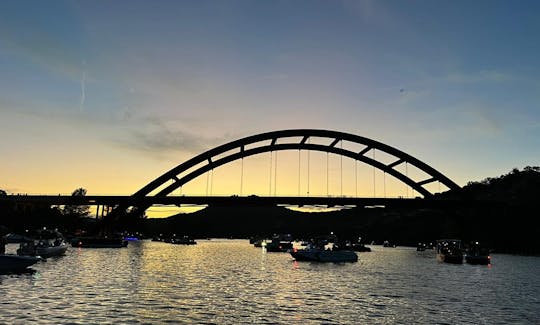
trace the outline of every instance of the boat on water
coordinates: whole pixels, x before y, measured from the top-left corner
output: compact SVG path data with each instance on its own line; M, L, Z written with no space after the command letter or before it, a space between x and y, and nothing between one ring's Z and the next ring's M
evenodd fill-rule
M62 234L55 229L51 230L45 228L27 233L20 241L17 251L17 255L22 256L38 256L42 258L47 258L55 256L62 256L66 253L68 246Z
M358 262L358 257L356 253L352 251L348 250L342 250L324 249L324 247L319 247L310 244L303 249L293 249L290 253L296 261L328 262L338 263L345 262Z
M187 245L196 245L197 243L192 237L185 235L187 236L180 237L178 238L174 237L171 241L172 244Z
M487 265L491 264L491 257L489 251L486 247L481 246L478 242L473 242L466 250L465 260L467 264Z
M7 254L3 254L5 255L0 255L0 272L11 272L24 271L30 266L36 263L42 259L34 256L23 256Z
M289 241L286 241L277 239L273 239L273 240L264 244L263 244L266 249L267 252L287 252L293 249L293 243Z
M440 262L456 264L463 264L463 254L462 249L461 240L457 239L441 239L437 241L437 260Z
M39 240L35 241L33 240L21 242L19 247L17 250L17 255L22 256L39 256L42 258L47 258L57 256L64 256L68 248L67 243L63 240L59 239L57 240Z
M292 250L293 249L292 236L289 234L275 234L272 238L272 240L268 242L269 241L265 241L262 245L266 250L268 252L288 252Z
M338 248L345 250L349 250L357 252L371 252L371 248L366 246L361 242L361 238L357 238L359 239L355 242L345 241L347 242L338 244Z

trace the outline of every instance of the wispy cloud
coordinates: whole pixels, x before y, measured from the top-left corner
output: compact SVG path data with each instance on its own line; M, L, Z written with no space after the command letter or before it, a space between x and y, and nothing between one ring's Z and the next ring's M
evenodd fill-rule
M86 72L84 71L82 72L81 85L81 93L79 109L81 112L84 108L84 105L86 97Z
M189 131L185 126L179 125L170 125L162 120L157 118L149 118L144 121L139 120L139 127L133 128L126 133L124 137L112 139L111 142L119 146L133 151L146 152L151 152L158 156L165 156L170 154L179 152L200 153L224 142L223 138L209 138L197 133Z

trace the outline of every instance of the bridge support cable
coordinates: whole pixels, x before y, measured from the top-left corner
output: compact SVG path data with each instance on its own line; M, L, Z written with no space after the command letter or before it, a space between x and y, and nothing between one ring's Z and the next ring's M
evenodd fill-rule
M326 188L327 196L329 196L329 154L327 151L326 156Z
M300 196L301 188L301 151L299 148L298 153L298 196Z
M206 179L206 196L208 196L209 192L209 179L210 171L207 171L206 176L207 176Z
M340 196L343 197L343 157L344 156L340 155ZM343 144L341 139L340 144L340 148L343 149Z
M376 168L377 167L373 166L373 197L376 197ZM372 152L373 158L373 160L376 161L375 154L375 149L373 149L373 154Z
M241 171L240 188L240 197L243 193L243 186L244 170L244 159L242 156L241 161ZM242 151L243 153L243 149L242 147Z
M383 172L383 192L384 198L388 197L386 195L386 172Z
M211 177L210 190L210 194L211 196L213 195L213 191L214 175L214 169L211 169Z
M406 161L405 166L405 176L408 177L408 164ZM406 186L406 198L409 198L409 186Z
M428 175L444 184L449 190L459 190L460 186L430 166L410 155L397 149L380 142L352 134L334 131L310 129L295 129L269 132L250 136L230 142L209 150L171 169L133 194L134 198L142 198L154 191L158 190L157 197L166 196L176 189L181 188L186 183L210 170L239 159L266 152L271 152L269 192L272 193L272 176L274 180L274 196L277 196L277 181L278 151L285 150L296 150L321 151L327 153L327 196L329 196L329 153L348 157L372 166L374 168L373 187L376 196L376 169L391 175L407 185L407 197L409 187L425 197L430 197L434 194L408 176L408 164L411 164ZM387 154L396 158L393 163L387 164L377 160L375 150L380 150ZM343 141L347 141L365 146L363 150L356 152L343 148ZM330 139L330 145L316 144L309 141L311 137L324 138ZM405 175L393 167L405 163ZM174 183L160 190L169 179L175 179ZM286 140L295 137L302 137L301 141L292 142ZM364 155L373 149L373 157ZM274 158L274 171L272 175L272 158ZM271 144L257 145L268 140ZM241 193L243 190L243 174L241 184ZM341 193L343 196L343 179L341 185ZM230 154L235 148L239 150ZM275 157L271 154L276 151ZM341 140L341 146L337 145ZM201 163L206 164L198 167Z
M310 152L312 151L308 150L307 153L307 196L311 195L310 194ZM309 138L308 140L308 145L309 143Z
M269 182L269 196L273 195L272 194L272 178L273 158L273 151L270 151L270 165Z
M357 166L358 162L357 160L354 160L355 166L354 164L355 168L355 197L358 197L358 170Z
M274 196L276 196L277 190L277 173L278 157L278 153L276 150L275 155L275 161L274 178Z

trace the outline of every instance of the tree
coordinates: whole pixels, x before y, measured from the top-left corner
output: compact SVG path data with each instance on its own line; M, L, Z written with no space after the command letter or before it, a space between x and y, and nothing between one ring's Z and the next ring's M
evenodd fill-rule
M7 196L7 192L4 190L0 189L0 196Z
M88 215L90 207L87 205L66 205L63 209L63 214L66 215L71 215L80 217L84 217ZM85 196L87 194L87 190L83 188L78 188L72 192L72 196L77 197Z

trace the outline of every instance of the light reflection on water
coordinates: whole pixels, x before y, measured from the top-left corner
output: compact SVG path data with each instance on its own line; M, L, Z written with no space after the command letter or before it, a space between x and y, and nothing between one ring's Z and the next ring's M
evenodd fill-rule
M198 245L186 246L146 241L130 243L127 249L69 249L66 256L39 263L32 267L37 272L18 275L0 275L0 323L207 323L228 324L251 323L338 323L343 324L446 323L450 324L539 323L540 297L539 258L507 255L494 255L494 266L449 265L437 263L433 251L417 252L413 249L373 247L372 253L360 253L359 263L325 264L296 262L286 253L266 253L243 240L199 240Z

